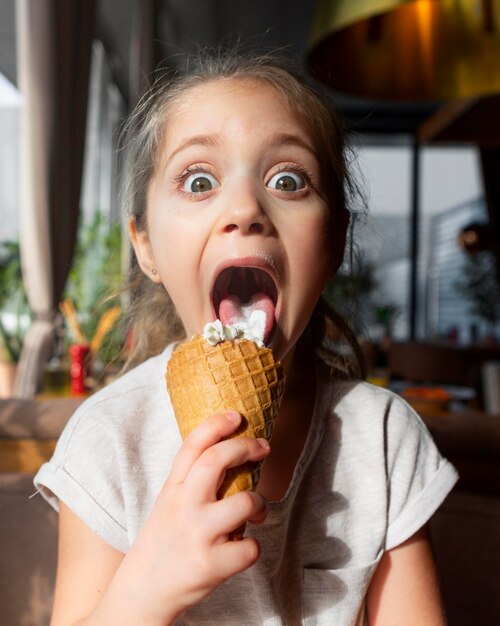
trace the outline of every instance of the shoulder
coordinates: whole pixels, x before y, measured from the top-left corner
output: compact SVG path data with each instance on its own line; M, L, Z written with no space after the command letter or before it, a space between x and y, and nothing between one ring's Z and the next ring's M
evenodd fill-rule
M60 437L49 465L54 469L63 469L68 474L82 476L91 464L104 475L114 475L126 473L130 465L146 456L146 461L140 466L149 464L149 459L160 454L159 442L166 442L173 454L181 442L164 380L165 367L173 349L170 345L160 354L141 364L86 400L71 417ZM164 450L165 457L171 456Z
M331 382L333 393L333 397L339 405L357 411L362 410L385 409L389 407L398 410L412 410L402 397L388 389L363 381L346 379L346 380L339 379Z
M164 407L168 400L164 376L165 369L173 347L169 346L160 354L151 358L124 374L107 386L87 399L77 410L70 420L61 438L60 444L68 444L75 435L80 435L87 431L95 432L95 428L101 435L111 436L115 431L144 425L155 417L159 407Z
M340 450L340 456L345 459L350 467L354 467L358 461L365 471L373 475L378 472L385 481L398 487L418 484L422 487L435 476L445 476L450 483L456 482L456 474L450 464L443 458L426 426L418 414L407 403L403 398L391 391L365 382L339 381L333 384L333 393L328 416L329 430L338 439Z
M331 410L343 421L352 425L361 424L364 428L388 430L393 434L402 436L409 430L419 434L428 434L427 428L420 417L401 396L387 389L363 381L339 380L331 383Z
M398 395L389 390L364 382L338 380L332 383L325 433L320 451L324 466L330 467L338 491L344 493L352 509L359 507L358 514L369 523L375 524L375 520L384 520L384 548L388 549L403 542L421 527L433 513L456 482L457 475L453 467L442 457L425 425L417 413Z
M161 487L180 444L180 438L166 389L164 371L173 347L169 347L161 354L146 361L91 397L77 409L61 435L52 459L41 467L33 482L41 494L56 508L60 499L97 534L120 551L125 552Z
M166 366L174 346L170 344L163 352L149 359L127 372L105 387L87 399L76 413L88 413L96 409L100 409L109 404L122 403L125 407L129 407L131 401L140 402L149 397L151 393L161 392L166 394L166 389L164 377Z

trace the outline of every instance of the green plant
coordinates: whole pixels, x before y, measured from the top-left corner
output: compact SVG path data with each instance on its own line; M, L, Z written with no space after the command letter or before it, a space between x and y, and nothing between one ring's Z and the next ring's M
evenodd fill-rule
M95 336L98 323L103 313L112 307L119 305L122 276L122 236L120 223L107 220L101 211L96 211L91 220L82 223L73 264L69 274L63 297L74 301L82 331L89 341ZM119 325L115 324L104 340L99 351L99 359L104 362L114 361L120 352L123 344L123 337Z
M384 330L386 337L391 337L393 333L394 324L400 312L399 308L397 305L390 303L380 304L374 305L373 310L374 321L381 326Z
M19 243L15 241L2 241L0 245L0 351L4 360L15 362L19 359L25 332L26 324L22 323L31 317L31 315L22 276ZM5 324L5 318L9 315L14 320L14 324Z
M358 255L354 258L349 267L342 268L326 286L323 294L326 300L345 317L349 320L354 331L359 334L365 329L367 322L367 313L370 308L369 301L371 295L377 286L374 264L362 255Z
M455 283L456 289L469 300L471 314L480 318L493 328L500 322L500 287L494 254L489 249L467 256L463 272L463 278Z

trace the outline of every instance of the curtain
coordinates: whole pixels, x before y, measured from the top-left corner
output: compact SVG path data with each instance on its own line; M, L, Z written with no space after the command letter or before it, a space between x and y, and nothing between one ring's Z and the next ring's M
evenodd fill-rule
M21 151L20 238L23 275L34 319L25 339L14 394L20 397L30 397L36 393L44 363L50 355L54 331L58 318L58 306L74 253L78 221L91 47L94 29L95 0L17 0L18 61L18 83L23 99L21 118Z
M149 86L151 78L151 74L154 68L154 31L155 13L153 0L136 0L133 7L132 24L132 32L130 46L129 91L129 107L133 108L143 93Z

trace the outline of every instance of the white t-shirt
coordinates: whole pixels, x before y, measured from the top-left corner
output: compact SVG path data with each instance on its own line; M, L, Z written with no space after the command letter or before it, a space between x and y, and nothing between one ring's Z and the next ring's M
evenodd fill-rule
M321 626L356 626L364 624L364 596L382 553L404 542L431 517L458 478L453 467L441 457L420 418L401 398L386 390L362 382L327 381L318 375L317 398L309 433L287 493L281 502L270 502L267 520L261 527L248 527L246 532L260 540L261 557L253 567L225 582L207 599L184 614L177 624L268 626L303 624ZM56 509L60 498L98 535L121 552L127 552L151 509L181 442L165 385L164 372L172 347L163 351L90 398L74 414L60 438L54 457L39 470L34 484Z

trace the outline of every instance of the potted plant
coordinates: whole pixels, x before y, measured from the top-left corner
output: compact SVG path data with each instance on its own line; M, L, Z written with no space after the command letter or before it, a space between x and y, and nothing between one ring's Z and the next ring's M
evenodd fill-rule
M82 336L92 349L93 373L102 379L121 358L124 340L120 324L116 322L116 316L111 314L120 307L120 293L122 282L122 259L121 250L122 246L121 223L107 219L101 211L96 211L91 219L82 224L72 269L70 271L64 294L64 301L74 307L75 314L74 319L77 323L79 332L75 333L75 325L69 325L69 343L82 343ZM106 327L106 320L112 320L112 324Z
M500 322L500 287L494 254L489 250L484 250L468 255L464 265L463 278L454 284L459 292L469 300L471 314L477 316L485 322L487 330L487 341L496 341L495 333Z
M2 241L0 245L0 397L8 397L12 394L18 362L26 329L31 315L22 277L19 242L14 241Z
M368 259L361 255L356 255L348 265L344 266L326 286L323 295L330 304L339 310L345 318L349 320L354 331L357 335L361 335L366 331L368 320L369 303L373 292L377 286L374 264Z
M384 337L389 339L392 337L396 320L400 312L399 306L389 302L374 304L373 311L374 322L383 329Z

